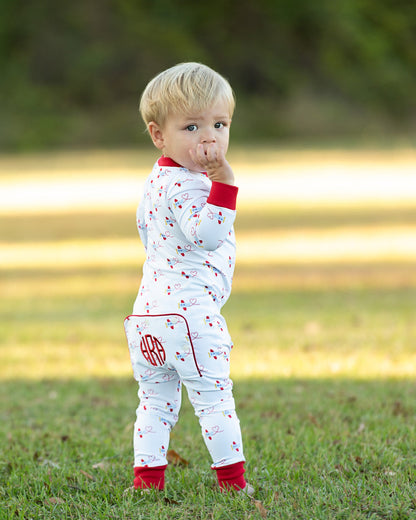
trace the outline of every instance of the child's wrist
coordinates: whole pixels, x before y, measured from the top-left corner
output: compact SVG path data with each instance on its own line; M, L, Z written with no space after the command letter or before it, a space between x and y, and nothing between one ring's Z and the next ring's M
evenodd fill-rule
M211 181L219 182L224 184L235 185L235 179L234 174L232 169L229 166L225 168L224 167L211 169L207 168L207 174Z

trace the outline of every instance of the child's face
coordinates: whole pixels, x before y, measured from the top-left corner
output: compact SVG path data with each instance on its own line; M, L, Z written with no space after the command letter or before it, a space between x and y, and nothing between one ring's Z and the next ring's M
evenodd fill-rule
M153 122L149 123L149 132L156 147L162 150L164 155L172 159L182 166L194 171L200 171L200 168L192 160L189 151L190 149L195 150L199 144L203 144L205 149L212 142L222 150L224 155L227 151L229 142L229 133L231 121L227 104L224 102L219 102L200 113L190 114L186 115L182 114L172 114L168 116L163 128Z

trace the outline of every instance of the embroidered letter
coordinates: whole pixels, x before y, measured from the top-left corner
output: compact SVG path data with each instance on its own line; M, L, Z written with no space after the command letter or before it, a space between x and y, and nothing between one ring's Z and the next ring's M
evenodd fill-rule
M140 345L141 351L145 359L153 366L162 366L165 362L166 358L166 354L164 349L162 345L158 339L150 334L146 334L142 339Z

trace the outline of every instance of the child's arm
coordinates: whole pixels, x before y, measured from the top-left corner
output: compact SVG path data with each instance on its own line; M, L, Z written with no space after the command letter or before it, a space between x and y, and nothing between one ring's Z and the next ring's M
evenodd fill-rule
M236 201L238 188L228 184L213 181L211 188L193 173L184 183L176 183L168 195L169 205L174 215L176 221L187 240L199 248L212 251L218 248L227 238L232 229L236 214Z

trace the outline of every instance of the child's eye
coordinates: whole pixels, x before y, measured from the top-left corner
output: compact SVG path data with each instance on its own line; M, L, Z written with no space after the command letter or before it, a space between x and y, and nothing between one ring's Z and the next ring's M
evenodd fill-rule
M196 131L197 129L197 125L193 124L189 125L186 127L186 131L187 130L191 132Z
M226 125L222 122L218 122L216 123L215 123L214 127L218 129L223 127Z

